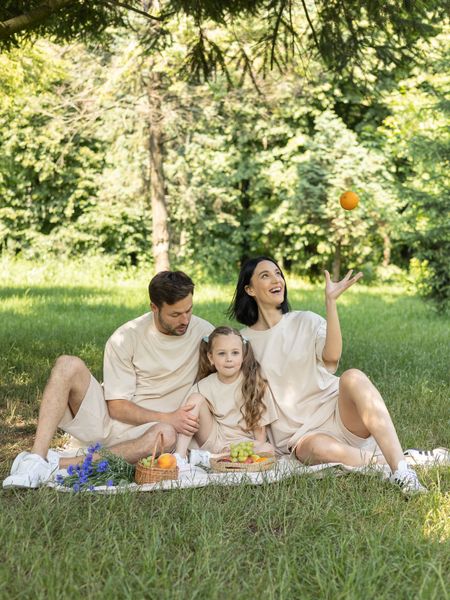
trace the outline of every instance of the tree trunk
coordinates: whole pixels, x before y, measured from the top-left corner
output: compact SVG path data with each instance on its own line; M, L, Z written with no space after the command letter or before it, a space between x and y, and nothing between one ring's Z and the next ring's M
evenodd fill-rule
M333 281L339 281L340 277L341 259L341 246L340 241L336 243L335 253L333 258L332 271L332 277Z
M383 267L389 266L391 257L391 241L388 233L386 227L382 227L380 230L380 234L382 238L383 242L383 264L382 262Z
M249 197L250 180L245 179L240 182L241 200L241 226L244 231L241 246L240 258L241 266L250 257L250 229L249 225L250 215L250 195Z
M165 197L165 185L163 165L163 119L161 107L161 98L162 86L161 75L156 72L151 72L149 81L147 85L147 93L149 113L149 134L148 143L150 166L150 191L152 211L152 220L153 228L152 232L153 248L153 254L156 272L170 269L169 252L169 246L170 242L168 226L168 216Z

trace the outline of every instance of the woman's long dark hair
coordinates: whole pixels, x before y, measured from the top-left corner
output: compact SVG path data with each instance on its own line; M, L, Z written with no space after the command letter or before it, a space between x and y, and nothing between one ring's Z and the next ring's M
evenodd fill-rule
M246 292L245 287L249 285L255 269L258 263L266 260L272 262L280 271L283 280L285 280L283 272L275 260L269 257L263 256L248 259L241 268L239 275L238 280L233 299L228 309L227 314L230 318L235 319L239 322L248 326L253 325L258 319L258 307L255 299ZM283 301L279 307L281 310L282 314L289 312L290 308L287 297L287 286L285 285Z

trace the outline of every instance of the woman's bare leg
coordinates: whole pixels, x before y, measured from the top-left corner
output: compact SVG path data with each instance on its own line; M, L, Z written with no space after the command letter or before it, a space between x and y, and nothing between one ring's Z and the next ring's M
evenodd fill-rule
M340 379L339 396L339 410L342 422L348 430L359 437L366 438L372 435L376 441L392 471L396 470L400 462L405 460L395 427L385 404L379 392L364 373L356 369L350 369L342 374Z
M372 453L352 447L338 441L332 437L325 434L318 433L306 437L304 441L297 446L295 453L299 461L306 464L321 464L334 462L356 467L368 465L374 462L385 462L377 460Z

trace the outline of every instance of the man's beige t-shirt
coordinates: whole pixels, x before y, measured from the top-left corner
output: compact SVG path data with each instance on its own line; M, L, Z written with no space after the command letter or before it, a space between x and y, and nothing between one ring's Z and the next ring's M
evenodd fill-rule
M209 440L210 445L221 450L223 446L246 439L254 439L254 432L246 432L246 422L240 409L243 403L242 394L242 374L233 382L228 384L221 382L216 372L201 380L192 387L190 393L199 393L207 399L213 412L214 418L218 426L214 435L215 439ZM265 407L259 423L260 427L273 423L278 417L276 409L270 390L267 391L263 400Z
M283 315L282 319L273 327L264 331L257 331L247 327L240 332L250 341L256 358L260 362L265 376L268 380L275 400L278 412L278 420L271 425L273 442L280 452L288 453L298 440L309 431L318 428L334 413L338 394L339 378L328 371L323 362L322 356L326 335L326 320L316 314L308 311L293 311Z
M209 322L193 315L186 332L181 336L166 335L160 332L155 325L153 313L147 313L128 322L117 329L106 343L104 357L104 400L125 399L150 410L170 412L179 408L195 379L198 367L200 340L214 329Z

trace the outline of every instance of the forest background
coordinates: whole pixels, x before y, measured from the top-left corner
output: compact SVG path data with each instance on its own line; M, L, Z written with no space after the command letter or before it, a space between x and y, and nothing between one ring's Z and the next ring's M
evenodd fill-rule
M448 319L406 291L406 286L433 299L440 308L448 307L450 283L450 228L447 180L449 169L449 0L46 0L1 0L0 5L0 256L1 285L0 388L0 477L7 476L14 455L32 444L42 392L56 355L79 355L100 380L104 342L115 328L149 309L145 288L152 271L169 266L186 269L200 283L195 302L196 314L214 323L223 322L241 260L253 253L271 254L287 269L292 308L323 313L322 270L363 269L365 282L384 283L379 286L358 285L339 302L345 344L340 369L359 367L377 384L390 410L404 448L448 446ZM409 501L377 477L294 477L273 485L222 487L134 494L72 496L49 489L2 491L0 501L0 598L138 598L279 599L287 598L437 600L449 598L449 468L437 467L418 471L430 493ZM349 187L361 196L359 208L347 213L338 205L341 192Z
M309 14L292 2L289 22L280 17L278 36L264 40L268 21L255 14L217 22L178 12L155 24L131 13L126 29L115 22L94 36L77 35L71 44L56 43L58 34L15 48L13 43L0 56L0 243L1 255L41 261L50 256L73 258L103 255L111 266L183 267L197 278L233 281L240 262L251 254L273 255L289 273L317 279L327 267L337 277L349 267L363 270L366 281L406 281L445 309L449 302L450 264L449 202L447 181L449 169L449 27L431 10L422 14L423 35L397 46L386 43L386 32L378 31L381 40L341 64L329 65L337 53L330 45L320 52L294 47L303 40L289 37L289 23L304 33L304 44L311 40ZM362 201L356 210L347 213L340 208L339 195L348 188L358 193ZM368 25L362 12L341 41L343 49Z

